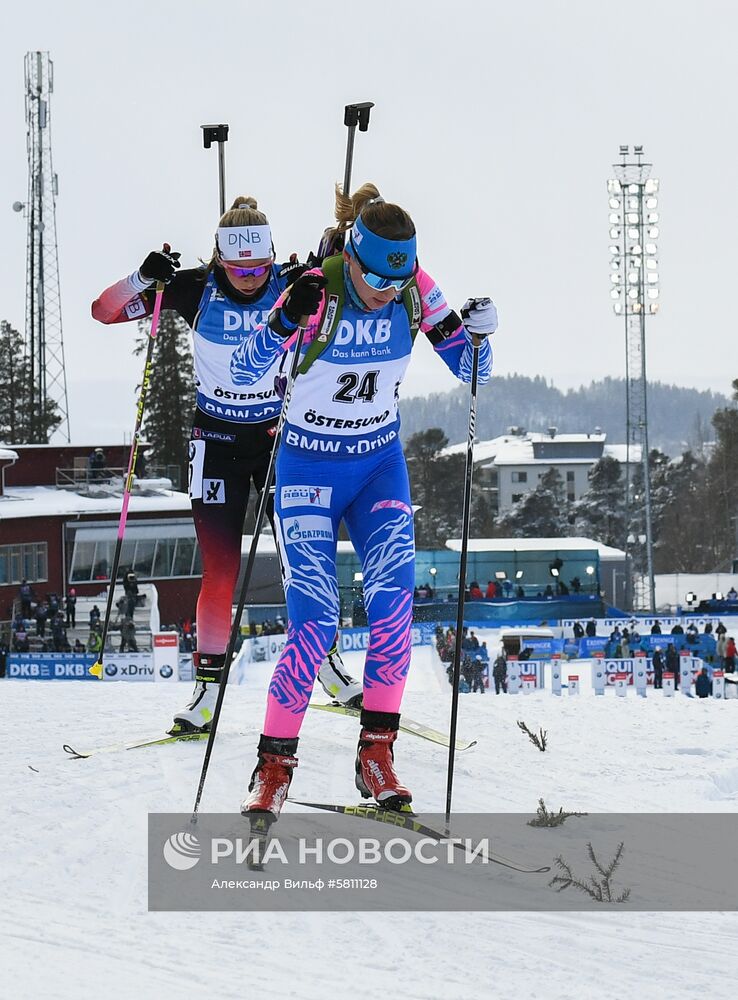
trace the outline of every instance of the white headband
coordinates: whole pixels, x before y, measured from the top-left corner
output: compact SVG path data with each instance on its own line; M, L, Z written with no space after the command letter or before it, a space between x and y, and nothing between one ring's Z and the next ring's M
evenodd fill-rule
M216 234L216 241L221 257L227 261L235 261L253 259L265 259L272 256L272 239L269 225L256 225L252 226L219 227Z

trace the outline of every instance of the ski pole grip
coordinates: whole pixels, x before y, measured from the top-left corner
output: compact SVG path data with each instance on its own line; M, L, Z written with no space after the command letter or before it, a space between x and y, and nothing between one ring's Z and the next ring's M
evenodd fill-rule
M348 127L359 128L360 131L367 132L369 125L370 112L375 103L372 102L361 102L363 103L350 104L345 106L344 124Z

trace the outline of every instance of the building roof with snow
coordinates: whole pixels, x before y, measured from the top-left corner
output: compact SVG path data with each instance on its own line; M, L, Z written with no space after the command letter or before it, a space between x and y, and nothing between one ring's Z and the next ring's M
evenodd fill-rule
M626 461L627 448L626 444L606 444L606 434L598 430L588 433L559 434L554 427L548 432L524 432L510 433L488 440L474 443L474 462L483 468L525 465L579 464L592 465L604 456L612 457L622 463ZM442 455L465 454L467 446L466 442L450 446L443 450ZM640 461L640 446L632 445L630 451L630 462Z
M596 551L601 559L622 559L626 556L622 550L605 545L593 539L578 537L540 537L538 538L469 538L468 543L468 551L473 552L495 551L500 552L551 551L567 552ZM445 547L457 552L461 550L461 539L448 539Z
M44 517L76 517L82 515L107 515L120 514L122 499L120 490L99 496L91 496L47 486L7 487L4 496L0 496L0 522L12 519ZM140 480L138 490L135 482L129 505L129 514L189 514L191 507L187 494L169 489L157 488L144 495L146 480Z

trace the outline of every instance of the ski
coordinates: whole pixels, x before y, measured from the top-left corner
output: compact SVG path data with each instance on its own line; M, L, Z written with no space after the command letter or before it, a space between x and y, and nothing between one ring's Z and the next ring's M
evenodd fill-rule
M358 805L352 806L302 801L290 798L288 802L308 808L332 812L354 817L372 820L410 831L422 836L438 841L447 839L447 835L419 821L416 814L409 811L396 811L384 809L377 805ZM520 873L535 874L551 872L550 866L538 867L526 867L495 853L487 852L483 857L476 855L481 860L496 864ZM462 843L454 843L454 848L465 854L469 853Z
M446 734L425 725L403 716L399 725L400 730L444 746L449 746L449 739ZM355 709L340 705L310 702L309 707L313 709L351 716L359 718L361 713L360 709ZM476 745L477 740L467 741L457 738L455 746L457 751L464 751Z
M199 741L208 738L208 732L203 733L185 733L177 735L136 740L129 742L121 742L87 750L76 750L68 744L63 744L63 750L69 755L69 759L85 759L98 754L109 753L189 741Z
M273 816L269 814L257 813L252 814L242 814L248 819L250 831L251 840L257 842L257 850L256 857L251 860L246 864L250 871L264 871L264 863L263 859L267 844L269 840L270 829L275 821Z

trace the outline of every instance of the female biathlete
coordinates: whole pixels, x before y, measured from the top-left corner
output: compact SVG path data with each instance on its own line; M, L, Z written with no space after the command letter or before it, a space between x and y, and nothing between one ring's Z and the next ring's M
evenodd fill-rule
M350 198L337 192L336 219L348 236L344 251L300 276L276 304L267 325L242 341L233 354L232 381L243 387L254 386L281 355L288 365L299 318L310 316L277 460L275 530L284 568L289 638L272 677L257 762L241 812L279 815L297 762L298 736L318 668L333 640L339 615L336 552L339 525L343 518L362 564L364 597L370 633L363 680L363 707L354 776L359 792L387 808L401 809L413 799L393 768L393 744L398 733L400 704L410 661L414 566L413 516L406 465L399 437L398 391L410 358L414 335L420 328L452 372L463 381L470 381L474 349L479 351L479 382L487 382L491 371L491 351L486 335L497 329L496 309L489 299L469 300L462 311L463 322L448 306L439 287L417 264L415 227L409 215L397 205L385 203L373 185L365 185Z
M190 703L174 716L173 734L209 730L223 668L231 624L233 594L240 568L243 525L252 479L257 491L263 487L282 403L273 385L279 359L260 365L247 389L233 383L230 374L231 354L244 336L264 322L288 283L305 268L293 260L281 266L275 263L269 223L253 198L239 197L220 220L209 264L180 271L179 253L152 251L137 271L105 290L92 305L92 317L107 324L140 319L153 312L155 282L165 282L162 307L176 311L193 330L196 400L189 454L190 477L189 490L203 567L202 583L197 605L197 650L194 655L195 687ZM348 676L334 645L321 667L320 676L327 693L343 704L358 704L362 687Z

